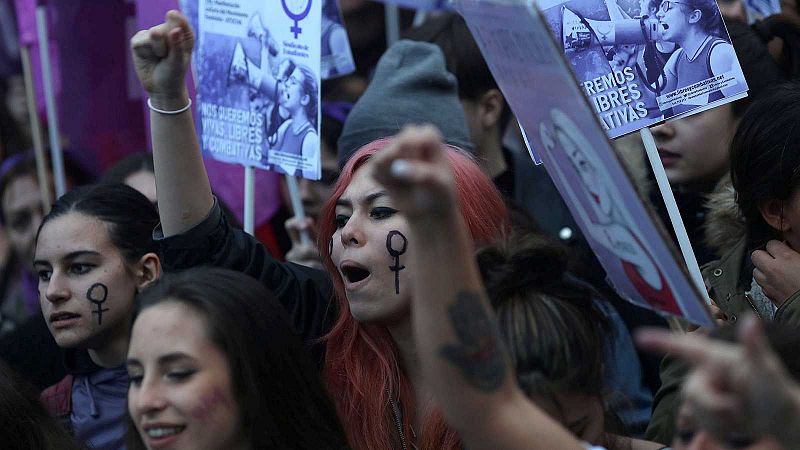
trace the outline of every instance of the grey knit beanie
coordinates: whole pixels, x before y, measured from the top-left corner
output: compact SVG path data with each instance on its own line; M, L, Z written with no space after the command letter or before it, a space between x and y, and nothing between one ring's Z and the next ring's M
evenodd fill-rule
M457 82L455 76L446 70L444 57L440 48L434 44L401 40L389 48L379 60L373 79L346 119L342 133L338 141L338 161L340 169L359 148L377 139L396 135L406 124L431 124L437 127L447 143L469 151L473 149L463 109L458 97Z

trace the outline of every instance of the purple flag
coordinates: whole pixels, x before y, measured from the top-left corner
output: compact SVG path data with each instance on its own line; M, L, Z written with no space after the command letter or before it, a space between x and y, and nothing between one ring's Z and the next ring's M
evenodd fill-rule
M128 95L130 60L125 26L135 11L123 0L75 0L43 2L47 9L47 20L53 88L55 94L61 135L66 143L66 150L89 171L99 172L128 153L144 149L146 144L141 111L141 99ZM40 49L36 26L36 0L15 0L21 44L29 47L40 115L44 109L42 74L39 55Z

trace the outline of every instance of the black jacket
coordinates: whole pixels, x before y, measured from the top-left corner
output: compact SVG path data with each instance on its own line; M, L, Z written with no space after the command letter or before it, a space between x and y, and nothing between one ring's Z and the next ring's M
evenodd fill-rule
M317 341L329 331L335 317L333 305L333 287L330 277L325 272L292 263L279 261L272 257L266 248L252 236L239 229L232 228L224 218L216 201L207 217L200 223L184 233L166 238L160 226L154 230L153 237L158 245L162 266L165 271L175 271L203 265L208 265L240 271L257 279L273 292L288 312L296 331L300 334L320 365L323 361L324 349Z

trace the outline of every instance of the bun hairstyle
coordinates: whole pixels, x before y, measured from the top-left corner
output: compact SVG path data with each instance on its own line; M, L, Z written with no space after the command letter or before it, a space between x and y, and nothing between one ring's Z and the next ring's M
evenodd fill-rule
M564 248L542 237L530 234L512 234L494 245L480 249L477 253L477 259L486 290L497 316L499 327L510 352L520 386L528 396L552 399L559 392L579 393L591 396L603 396L603 364L605 352L605 342L611 330L608 320L596 301L601 296L593 288L567 271L567 253Z
M540 235L516 233L491 246L483 247L477 251L476 256L484 284L494 307L513 297L526 295L532 286L545 291L551 286L560 283L567 269L567 260L568 254L566 248Z

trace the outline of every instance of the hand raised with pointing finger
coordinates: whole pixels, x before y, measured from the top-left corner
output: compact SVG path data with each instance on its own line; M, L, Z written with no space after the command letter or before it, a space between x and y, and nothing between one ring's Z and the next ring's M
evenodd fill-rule
M181 98L185 96L185 74L191 62L191 54L195 39L194 33L186 18L177 11L172 10L167 13L165 22L146 30L139 31L131 40L131 46L135 70L142 85L154 100Z
M800 437L796 431L800 422L800 387L790 375L767 341L760 322L753 317L747 317L741 324L738 331L739 345L713 340L701 335L675 335L659 330L649 330L637 333L636 340L639 346L647 350L670 354L686 361L694 368L684 384L684 397L689 401L701 428L707 429L721 435L729 431L737 431L756 436L771 436L782 442L794 443Z

